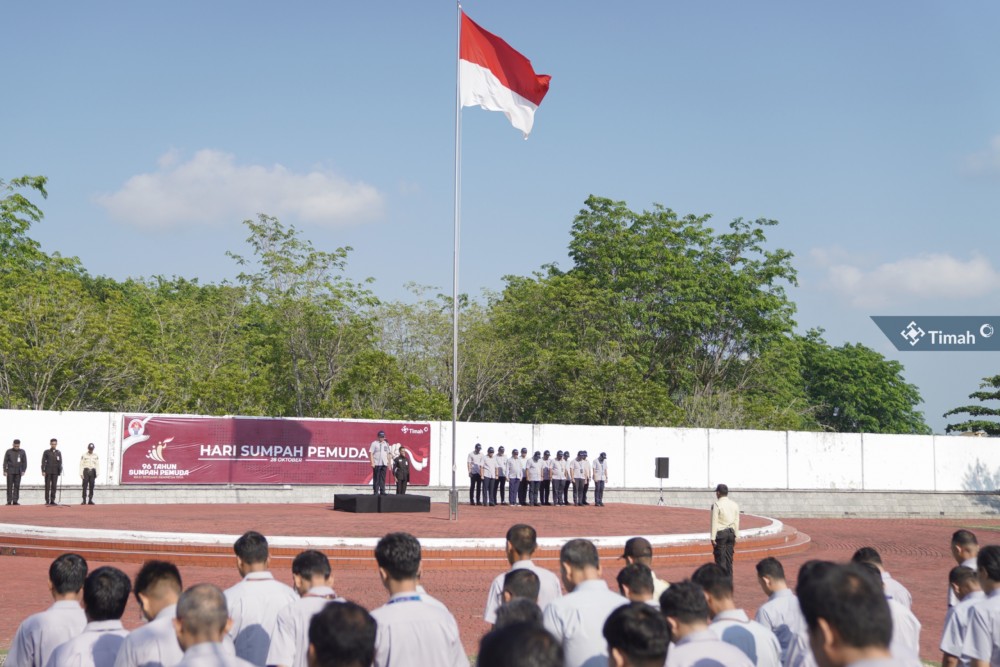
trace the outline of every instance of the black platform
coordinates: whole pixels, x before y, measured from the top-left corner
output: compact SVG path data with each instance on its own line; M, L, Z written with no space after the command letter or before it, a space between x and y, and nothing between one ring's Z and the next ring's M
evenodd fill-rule
M383 495L367 494L335 494L333 510L355 513L396 513L431 512L430 496L408 494L401 495L391 494Z
M417 512L431 512L430 496L407 494L400 495L392 494L380 496L379 509L380 513Z

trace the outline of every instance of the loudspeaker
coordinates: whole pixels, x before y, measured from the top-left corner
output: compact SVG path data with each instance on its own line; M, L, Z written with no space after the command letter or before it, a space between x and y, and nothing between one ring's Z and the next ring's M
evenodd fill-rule
M665 479L669 478L669 457L657 457L655 460L655 476L660 479Z
M377 513L379 510L379 496L372 494L335 494L334 499L334 510L356 513Z
M389 494L379 496L379 512L384 513L419 512L431 512L430 496L426 496L409 494Z

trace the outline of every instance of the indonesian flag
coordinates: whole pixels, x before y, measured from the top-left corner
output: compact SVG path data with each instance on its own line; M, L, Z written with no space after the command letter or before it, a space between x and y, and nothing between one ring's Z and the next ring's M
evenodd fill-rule
M462 12L460 38L460 94L461 106L479 106L490 111L502 111L516 129L521 130L526 139L532 128L534 113L548 91L550 75L536 75L529 60L500 38L484 30Z

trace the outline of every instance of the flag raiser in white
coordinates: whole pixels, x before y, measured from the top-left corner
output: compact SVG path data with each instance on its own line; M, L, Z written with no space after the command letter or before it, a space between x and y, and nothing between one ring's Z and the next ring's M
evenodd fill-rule
M487 68L461 59L460 66L461 106L477 106L490 111L501 111L516 129L520 130L526 138L530 134L533 124L534 114L538 106L503 85L497 77Z

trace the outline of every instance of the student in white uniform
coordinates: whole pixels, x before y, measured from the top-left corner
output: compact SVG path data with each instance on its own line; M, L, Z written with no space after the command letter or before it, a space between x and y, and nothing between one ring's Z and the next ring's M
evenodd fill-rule
M513 449L510 457L507 461L507 476L510 486L509 492L510 506L519 506L519 492L524 472L522 459L519 456L518 449Z
M506 505L506 494L507 468L508 458L505 454L505 449L502 445L497 448L497 493L499 505Z
M556 574L535 564L531 558L537 547L537 532L532 526L525 524L515 524L506 533L505 553L512 570L526 569L535 573L539 577L540 587L537 603L543 609L562 594L560 581ZM483 620L489 623L496 623L496 610L503 603L502 592L504 578L507 573L503 573L496 576L490 586Z
M774 557L767 557L757 563L756 569L759 586L768 599L757 611L755 621L769 628L776 636L780 644L782 664L787 664L787 655L796 635L805 635L805 621L796 597L787 584L782 564Z
M282 609L278 614L266 664L282 667L307 667L308 632L311 619L330 602L345 602L332 588L333 580L330 564L326 555L316 550L307 550L298 554L292 562L293 587L301 598Z
M518 623L499 627L483 636L480 641L476 667L564 667L564 655L562 647L558 640L542 627L529 623ZM608 663L604 662L600 667Z
M495 449L492 447L488 447L486 456L482 459L480 464L483 488L482 495L482 503L491 507L496 505L496 497L498 474L498 461L495 455Z
M731 576L724 571L720 565L713 563L706 563L698 568L691 577L692 581L698 584L704 589L712 620L710 628L720 639L735 646L741 650L759 667L779 667L781 663L781 651L779 642L772 631L761 624L749 619L745 611L736 607L733 597L734 589Z
M869 563L875 566L879 571L884 584L886 595L909 609L912 605L912 596L905 586L893 578L883 565L879 552L874 547L860 547L853 555L851 561L855 563Z
M225 591L226 603L232 623L228 633L235 645L236 655L256 665L265 665L278 614L281 609L297 600L298 596L291 587L276 580L269 570L269 550L266 538L256 531L248 531L234 543L238 571L244 577L241 581Z
M650 541L643 537L634 537L627 540L621 557L627 564L640 563L647 566L652 570L653 550ZM654 600L658 602L660 595L669 587L669 583L661 579L653 571L653 594Z
M182 661L183 652L178 643L173 622L176 616L176 605L183 588L179 570L173 563L155 560L145 562L135 577L133 591L143 616L148 622L129 634L118 653L114 667L171 667Z
M49 657L46 667L106 667L114 664L119 650L128 632L122 625L121 620L131 592L131 583L127 575L116 567L104 566L95 570L88 575L83 587L83 605L88 621L81 634L58 646Z
M29 616L18 628L10 647L5 663L6 667L44 667L55 647L79 635L87 624L86 616L81 605L83 587L88 571L88 565L84 557L71 553L59 555L49 566L49 589L54 602L47 610Z
M667 622L658 609L642 603L634 603L616 608L605 622L602 633L607 643L610 667L661 667L666 660L670 636Z
M950 544L951 553L957 564L977 571L977 557L979 550L978 540L975 534L969 530L961 529L953 533ZM948 606L952 607L959 603L959 599L950 583L948 589Z
M892 620L892 635L889 647L890 653L895 660L906 667L923 667L919 656L921 623L911 611L886 593ZM872 563L865 562L856 564L869 573L875 583L881 583L885 589L882 571Z
M231 621L227 611L226 598L219 588L211 584L198 584L184 591L178 600L176 617L174 623L178 643L184 651L184 657L176 667L253 667L251 663L235 655L231 647L224 643Z
M942 654L941 667L968 667L969 662L962 659L962 650L971 612L974 606L985 599L977 573L968 567L960 565L953 568L949 574L949 586L955 594L960 603L949 608L945 618L940 647Z
M438 602L428 601L418 590L420 573L421 549L418 540L408 533L399 532L386 535L376 544L375 553L380 578L390 597L388 603L370 612L377 624L375 667L399 667L413 665L431 665L443 667L468 667L469 661L464 652L455 618Z
M330 665L357 665L367 667L373 664L375 655L376 623L370 614L362 607L352 602L346 601L341 603L329 603L320 611L312 617L308 630L309 640L309 665L315 667Z
M691 581L675 582L664 592L660 599L661 612L669 625L673 642L668 651L666 667L753 667L753 662L739 649L721 640L709 628L709 610L704 591L700 586Z
M469 497L469 505L483 505L483 484L481 466L484 456L482 452L482 444L476 443L473 451L467 456L467 467L470 480Z
M638 562L628 564L618 572L616 579L620 593L631 602L643 602L659 610L659 602L655 599L653 589L653 575L648 566Z

